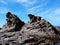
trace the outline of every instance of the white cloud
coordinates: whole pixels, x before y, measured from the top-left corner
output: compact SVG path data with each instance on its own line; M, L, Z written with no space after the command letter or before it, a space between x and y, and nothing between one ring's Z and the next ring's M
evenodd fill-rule
M23 3L28 4L33 4L37 1L35 0L15 0L19 3Z
M25 7L27 8L35 4L37 0L16 0L17 3L21 4Z
M42 10L41 6L39 5L40 6L35 6L29 9L28 8L28 12L27 10L28 14L31 14L29 13L34 14L38 12L38 11Z
M35 6L27 10L31 11L35 9L38 9L42 6L40 5L36 6Z
M47 1L43 0L45 1L40 2L40 4L36 6L34 6L31 8L29 8L27 12L32 14L36 14L41 12L44 8L44 5L45 7L48 3L48 1L46 0Z

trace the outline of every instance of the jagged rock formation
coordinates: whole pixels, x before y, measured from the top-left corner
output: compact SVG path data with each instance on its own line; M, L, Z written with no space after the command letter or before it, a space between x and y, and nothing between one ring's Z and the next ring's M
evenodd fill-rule
M4 25L1 31L2 31L2 32L7 30L10 31L19 31L25 23L20 20L16 15L12 14L9 12L6 14L7 19L5 20L7 21L6 25Z
M30 23L37 22L39 21L39 24L41 25L38 26L42 27L43 27L42 30L45 26L45 29L47 26L47 29L44 30L46 30L51 27L52 31L53 29L55 33L58 34L58 32L55 27L48 22L43 19L41 21L41 17L35 16L31 14L28 15L30 19ZM40 24L40 23L41 23L42 24ZM43 26L42 26L42 25L43 25Z
M31 14L28 15L30 19L30 22L26 23L26 24L19 19L18 17L13 14L12 15L9 11L6 16L7 18L7 22L3 28L2 26L2 29L0 31L0 45L54 45L58 42L60 42L60 36L56 28L50 24L50 23L43 19L40 18L42 17L36 16L35 16ZM9 32L8 29L7 28L9 28ZM14 28L11 28L12 27ZM2 32L2 30L3 30L3 31ZM18 30L18 31L17 32L17 30Z
M41 17L32 15L33 14L30 14L28 15L30 19L30 23L36 22L41 20Z

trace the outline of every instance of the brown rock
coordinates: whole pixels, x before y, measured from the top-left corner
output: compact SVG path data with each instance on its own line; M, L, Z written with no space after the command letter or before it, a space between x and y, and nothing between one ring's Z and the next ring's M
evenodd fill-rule
M7 21L6 25L4 25L2 29L0 31L0 45L55 45L56 44L57 45L60 41L60 36L56 28L47 21L43 19L40 18L42 17L35 16L31 14L28 15L30 19L30 22L29 22L25 24L23 24L25 23L21 21L16 15L12 14L9 12L8 12L6 16L7 17ZM10 31L7 31L8 30ZM18 30L20 31L17 31Z

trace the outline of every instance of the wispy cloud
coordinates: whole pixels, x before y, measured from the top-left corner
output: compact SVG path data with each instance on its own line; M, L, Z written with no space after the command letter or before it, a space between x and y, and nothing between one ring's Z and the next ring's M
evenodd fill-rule
M0 0L0 3L2 3L6 5L10 3L18 3L26 7L28 7L33 5L38 1L36 0Z
M34 6L31 8L29 8L27 12L32 14L36 14L41 12L44 8L44 5L45 7L48 3L48 0L45 1L45 0L42 1L38 3L40 3L40 4L36 6Z
M0 0L0 3L7 5L7 2L3 0Z
M28 9L27 13L30 14L30 13L33 14L37 13L38 11L42 10L41 6L39 5L40 6L35 6L29 9Z
M26 7L26 8L31 6L35 4L37 0L16 0L16 2L21 4Z
M0 2L7 5L7 4L12 3L18 3L22 5L27 8L30 7L31 7L37 4L37 5L41 4L39 5L44 4L46 4L44 3L48 1L46 0L39 0L41 1L37 0L0 0Z
M57 17L55 16L59 17L60 15L60 8L51 8L47 10L43 13L43 15L48 14L46 15L51 15Z
M47 10L46 11L41 13L41 14L46 20L50 22L54 25L59 25L60 24L59 20L60 22L60 15L59 11L60 13L60 8L51 8Z
M58 15L59 13L60 15L60 8L58 8L54 10L53 13Z
M30 4L34 4L36 0L16 0L17 2L22 3Z

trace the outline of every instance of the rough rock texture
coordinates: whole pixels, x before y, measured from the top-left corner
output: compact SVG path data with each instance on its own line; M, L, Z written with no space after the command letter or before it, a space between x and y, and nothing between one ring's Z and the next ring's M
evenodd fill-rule
M3 27L0 32L6 31L7 30L12 32L13 31L19 31L25 23L20 20L16 15L12 14L9 12L6 14L7 19L6 20L7 22Z
M2 27L2 29L0 30L0 45L57 45L57 43L60 43L60 36L59 33L55 27L51 25L50 23L43 19L41 19L41 17L38 16L35 16L31 14L28 15L30 19L30 22L27 23L26 24L23 22L16 16L14 14L12 14L9 12L7 13L6 17L7 16L7 24L6 25ZM11 27L13 27L12 29ZM9 30L7 28L9 28ZM10 21L12 21L10 22ZM12 26L10 27L10 26ZM12 17L13 17L13 18ZM15 19L16 19L16 20ZM11 28L11 29L10 28ZM60 44L59 45L60 45Z
M41 20L41 17L32 15L33 14L30 14L28 15L30 19L30 23L36 22Z
M56 27L56 28L60 33L60 28Z

